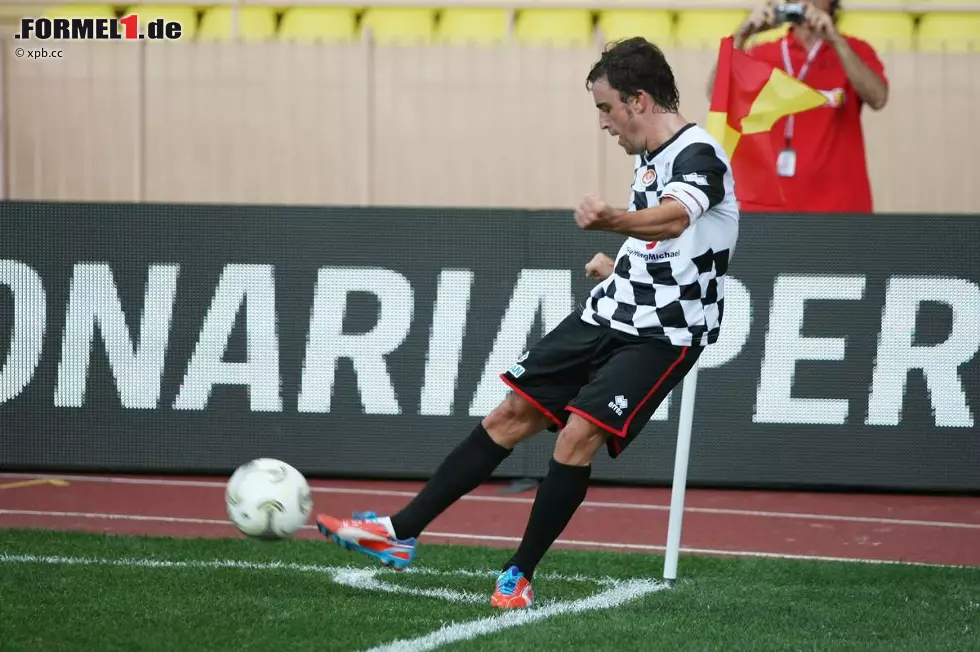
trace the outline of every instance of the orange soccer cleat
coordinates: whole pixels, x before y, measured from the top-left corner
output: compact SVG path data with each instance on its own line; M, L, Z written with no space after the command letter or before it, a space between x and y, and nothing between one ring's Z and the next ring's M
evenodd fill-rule
M531 583L516 567L513 566L500 573L497 579L495 590L491 599L491 606L504 609L523 608L530 607L533 603L534 595Z
M319 531L345 549L361 552L379 559L384 566L400 571L409 566L415 558L416 539L397 539L388 517L378 517L374 512L354 513L350 519L341 519L323 514L317 515L317 524Z

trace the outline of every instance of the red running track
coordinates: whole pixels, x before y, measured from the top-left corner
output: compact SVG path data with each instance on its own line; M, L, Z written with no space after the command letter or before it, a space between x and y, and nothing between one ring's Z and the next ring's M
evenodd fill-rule
M698 490L688 489L683 526L682 552L696 554L847 559L980 566L980 497L963 497ZM222 478L69 475L0 474L0 528L27 527L165 536L240 537L228 522L223 500L224 482ZM594 487L555 547L661 552L666 542L670 489ZM422 541L515 547L523 531L534 493L500 496L499 485L487 484L466 497L433 522ZM315 510L341 515L364 510L390 513L406 503L421 485L413 482L313 481ZM23 483L44 478L61 479L67 486ZM312 526L299 536L319 537Z

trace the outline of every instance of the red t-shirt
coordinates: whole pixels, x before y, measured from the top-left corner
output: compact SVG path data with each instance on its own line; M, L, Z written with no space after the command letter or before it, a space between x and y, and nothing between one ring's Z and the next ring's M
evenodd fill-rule
M796 152L796 168L794 177L779 177L789 212L837 212L872 213L872 196L868 174L861 118L863 103L848 80L839 56L830 44L823 43L801 81L833 99L832 104L795 115L790 147ZM884 67L874 50L867 42L845 35L846 41L867 66L887 83ZM748 54L785 71L781 42L777 40L749 48ZM786 38L793 76L798 77L810 53L790 34ZM785 129L788 117L775 122L771 132L773 150L776 155L786 147ZM747 212L764 209L743 204L741 208Z

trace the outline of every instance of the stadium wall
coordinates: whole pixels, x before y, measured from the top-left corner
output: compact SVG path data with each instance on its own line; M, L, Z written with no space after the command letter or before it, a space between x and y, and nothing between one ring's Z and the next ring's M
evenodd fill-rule
M582 268L595 251L616 252L619 236L579 232L567 212L505 210L5 202L0 214L0 467L5 469L225 473L254 456L286 458L310 475L422 478L431 473L442 457L506 392L496 376L582 300L591 285ZM691 486L980 490L980 270L974 244L980 240L980 215L745 216L727 287L728 300L722 340L702 357L690 466ZM600 480L665 485L671 476L680 397L677 389L623 459L600 458L593 475ZM499 471L499 477L541 476L550 453L554 435L544 435L514 454Z
M283 42L98 43L58 42L64 57L38 61L9 55L20 44L8 38L0 55L4 65L6 197L25 200L267 203L338 205L542 208L572 207L584 193L595 192L612 200L627 197L633 162L598 126L596 111L583 81L602 47L550 48L517 46L387 46L364 41L348 44L307 44ZM863 120L875 207L879 212L980 213L980 185L968 181L980 143L980 129L972 128L980 111L980 53L882 51L890 83L889 105L881 112L865 110ZM708 110L706 84L717 55L718 39L707 39L701 49L667 49L679 88L683 115L703 124Z

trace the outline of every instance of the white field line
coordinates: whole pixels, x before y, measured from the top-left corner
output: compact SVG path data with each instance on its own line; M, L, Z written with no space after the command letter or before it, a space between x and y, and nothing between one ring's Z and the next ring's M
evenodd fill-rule
M777 553L757 551L694 548L682 546L679 552L695 555L746 557L832 562L845 562L890 565L919 566L943 568L976 569L980 567L909 561ZM0 515L48 517L53 518L76 518L98 520L113 520L193 524L234 527L230 521L217 519L101 513L31 510L0 509ZM561 546L644 551L665 551L665 545L635 544L558 538L555 543ZM475 541L493 541L519 543L521 537L431 531L423 534L423 538L439 538ZM312 525L306 525L304 529L317 529Z
M814 521L832 521L866 523L883 525L910 526L980 530L980 523L970 523L840 515L719 508L691 507L685 506L684 513L694 513L766 518L779 518ZM59 479L71 482L84 482L177 487L198 487L224 489L226 483L219 481L174 480L158 478L128 478L105 476L0 473L0 478L18 478L25 479L46 478ZM329 487L311 486L311 490L316 493L383 496L413 498L417 492L394 490L380 490L349 487ZM644 510L669 512L669 506L641 503L598 501L584 501L581 507L604 509ZM477 495L466 495L460 500L478 502L524 504L533 505L533 498Z
M0 563L21 564L86 565L115 566L152 569L165 568L219 569L224 568L255 571L270 570L282 570L330 575L334 583L359 589L441 599L449 602L461 604L474 604L485 603L488 599L486 595L448 589L428 589L409 587L380 581L375 577L381 570L349 567L335 567L319 565L284 563L259 563L235 560L204 561L186 560L135 559L129 558L115 559L54 556L16 555L0 552ZM444 573L432 573L449 575L456 574L451 571Z
M28 564L95 565L110 565L155 568L233 568L251 570L284 570L300 572L330 574L374 570L353 566L331 566L315 564L302 564L287 562L252 562L236 560L217 560L207 561L122 558L118 559L83 557L16 555L0 552L0 562ZM404 575L478 577L495 578L499 570L441 569L422 566L412 566L398 573ZM578 574L566 574L543 571L534 576L554 581L591 583L601 586L611 586L622 581L608 576L601 577ZM379 568L376 573L390 573Z
M402 639L374 648L372 652L423 651L432 650L452 642L468 640L501 630L525 625L564 614L612 608L666 588L670 585L659 581L642 579L620 580L608 578L591 578L542 573L545 578L573 580L590 580L605 587L603 591L589 597L573 601L550 601L536 604L532 609L504 612L498 615L465 622L447 624L432 633L412 639ZM335 583L357 589L442 599L453 603L488 604L487 595L444 589L422 589L387 583L376 578L384 570L277 562L261 563L236 560L172 560L129 558L97 558L0 553L0 564L92 565L152 569L167 568L217 569L223 568L253 571L278 570L328 574ZM485 574L479 571L459 569L445 571L411 568L404 571L418 574L480 576Z
M522 626L561 615L614 608L642 597L669 588L666 583L650 580L629 580L592 596L574 601L557 603L538 608L508 611L500 615L464 622L448 624L436 631L413 639L401 639L385 645L373 648L368 652L426 652L450 643L469 640L506 629Z

